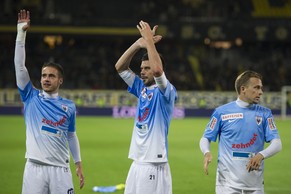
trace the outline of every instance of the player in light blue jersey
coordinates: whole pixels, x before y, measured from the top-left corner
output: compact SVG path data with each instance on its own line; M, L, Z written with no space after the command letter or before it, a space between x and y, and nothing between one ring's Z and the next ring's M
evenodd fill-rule
M206 174L208 174L208 166L212 159L212 155L210 151L210 142L219 139L218 161L216 179L216 193L219 194L264 194L264 182L263 178L264 168L264 160L276 154L282 149L282 145L274 119L271 110L258 104L261 96L263 93L262 76L254 71L245 71L236 78L235 86L238 96L237 100L221 106L215 109L200 141L200 148L204 155L204 169ZM271 143L264 149L264 142Z
M71 171L69 162L70 158L69 149L76 165L76 173L80 181L80 189L84 184L84 178L80 152L80 148L75 126L76 108L73 102L63 98L58 95L59 88L63 81L63 68L58 64L50 62L43 65L41 72L41 84L42 90L37 90L31 83L27 68L25 66L25 42L27 29L30 27L30 15L29 11L21 10L18 15L17 33L15 51L15 61L16 81L24 106L24 114L26 129L26 152L25 156L27 160L24 170L22 192L24 194L53 194L60 193L73 194L74 190Z
M157 51L155 45L162 37L159 35L154 35L158 26L151 28L147 22L140 21L137 27L141 35L141 37L129 47L116 63L115 67L121 77L128 86L128 92L134 95L138 98L138 102L129 153L129 158L133 160L127 177L125 189L125 194L172 194L172 181L168 159L168 131L174 108L174 104L177 97L176 89L167 79L163 69L163 65L161 57ZM131 61L133 57L139 50L144 48L148 52L143 56L140 68L140 77L134 73L129 67Z

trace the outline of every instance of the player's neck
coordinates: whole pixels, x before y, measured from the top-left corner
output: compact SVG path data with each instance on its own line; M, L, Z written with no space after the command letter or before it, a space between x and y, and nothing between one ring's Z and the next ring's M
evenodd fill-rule
M44 91L42 91L42 93L45 99L46 98L57 98L58 97L58 93L51 93L51 94Z
M158 86L155 84L151 84L153 85L147 86L147 89L151 90L155 88L156 87Z
M237 105L243 108L246 108L250 106L251 104L242 100L239 98L237 98L236 103Z

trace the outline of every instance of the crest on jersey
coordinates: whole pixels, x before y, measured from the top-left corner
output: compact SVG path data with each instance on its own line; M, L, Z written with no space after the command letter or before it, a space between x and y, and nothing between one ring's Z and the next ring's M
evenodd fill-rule
M150 102L153 96L153 93L149 93L151 94L148 94L148 99Z
M276 126L274 122L273 118L268 118L267 120L269 128L271 129L269 130L275 130L276 128Z
M214 117L212 117L211 121L209 123L209 127L212 131L216 125L217 121L218 120Z
M66 112L68 111L68 107L64 105L62 105L62 109Z
M262 121L262 117L260 116L256 116L256 121L257 125L260 125Z

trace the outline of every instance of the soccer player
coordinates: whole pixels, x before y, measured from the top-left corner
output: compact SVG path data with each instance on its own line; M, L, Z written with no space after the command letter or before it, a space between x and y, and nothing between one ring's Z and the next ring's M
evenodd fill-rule
M216 194L231 194L235 193L264 194L264 182L263 178L264 168L264 160L278 153L282 148L280 137L272 115L271 110L258 104L261 96L263 93L262 76L254 71L245 71L236 78L235 87L238 96L237 100L221 106L215 109L200 141L200 148L204 155L204 171L208 175L208 166L212 159L212 155L210 151L210 141L214 142L219 138L218 162L216 176ZM271 143L264 149L264 142Z
M147 22L140 21L137 27L142 36L130 46L124 53L117 62L115 66L119 74L128 86L128 92L132 94L138 98L137 110L134 123L132 136L129 153L129 158L133 160L127 177L125 189L125 194L172 194L172 181L168 159L168 131L174 107L174 104L177 97L176 89L167 79L163 69L162 59L156 49L155 44L163 38L159 35L154 35L158 26L151 28ZM133 72L129 67L132 58L139 50L144 48L148 52L142 57L142 61L140 67L140 77Z
M32 84L25 64L25 46L26 32L30 26L30 12L22 9L18 14L17 33L15 51L15 61L16 81L24 106L24 116L26 128L26 155L27 161L24 169L22 192L24 194L53 194L60 193L73 194L74 190L69 161L70 157L69 150L70 150L76 166L76 173L79 178L81 189L84 184L84 177L82 167L79 143L76 133L75 122L76 108L73 102L63 98L58 95L59 88L63 81L63 68L58 64L50 62L43 65L41 72L41 81L42 90L35 89Z

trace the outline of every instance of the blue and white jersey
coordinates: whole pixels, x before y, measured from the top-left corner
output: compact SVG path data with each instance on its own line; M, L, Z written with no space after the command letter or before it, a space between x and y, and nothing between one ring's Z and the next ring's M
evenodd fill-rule
M24 111L26 127L26 153L25 157L45 164L57 166L68 167L70 158L67 139L67 132L75 132L75 120L76 108L73 102L60 97L52 98L45 98L43 94L32 86L30 81L23 90L19 89L21 97L24 104Z
M257 104L250 105L249 107L239 107L235 101L219 107L214 111L204 133L204 137L211 141L216 141L219 137L218 164L216 181L216 185L223 185L241 189L252 189L254 190L263 188L263 178L264 162L263 160L259 170L249 172L246 170L246 166L250 158L264 149L264 143L272 140L276 138L280 138L270 109L264 107Z
M128 90L131 94L135 95L138 99L138 104L134 124L129 154L129 158L141 162L150 162L155 163L168 161L168 143L167 139L170 122L174 108L174 104L177 97L176 89L174 87L168 80L168 82L164 92L161 91L156 85L148 87L144 85L142 80L137 76L136 76L132 87L129 87Z

